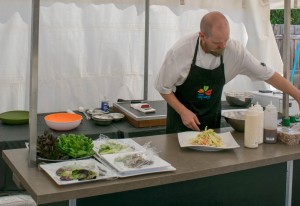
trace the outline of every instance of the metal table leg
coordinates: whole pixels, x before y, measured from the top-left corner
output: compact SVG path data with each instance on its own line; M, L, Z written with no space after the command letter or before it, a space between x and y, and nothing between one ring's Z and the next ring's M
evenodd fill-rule
M289 161L287 161L287 168L286 185L286 196L285 201L286 199L285 206L291 206L292 200L292 190L293 174L293 160Z
M69 201L69 206L76 206L76 199L72 199L70 200Z

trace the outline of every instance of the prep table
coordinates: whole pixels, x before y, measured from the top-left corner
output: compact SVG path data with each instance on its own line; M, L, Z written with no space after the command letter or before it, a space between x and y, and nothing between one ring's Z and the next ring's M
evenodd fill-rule
M228 205L284 205L285 199L286 162L300 159L300 145L292 146L281 144L261 144L258 149L248 149L243 146L243 133L233 132L232 134L241 147L232 150L216 152L203 152L185 148L180 148L177 138L177 134L161 135L133 139L141 144L151 141L153 146L160 152L159 156L173 165L177 170L173 172L169 172L145 175L108 181L101 181L65 186L59 186L45 173L37 168L29 168L27 163L28 151L24 149L3 150L3 158L13 172L15 176L38 204L69 200L73 205L78 198L77 205L85 205L95 203L111 205L161 205L199 205L213 205L217 204ZM232 129L224 128L220 132Z
M111 138L129 138L147 136L165 134L165 126L157 126L138 128L133 126L125 120L119 121L107 126L100 126L94 124L93 120L88 120L83 116L82 124L77 128L73 130L66 132L57 132L50 130L57 135L64 133L84 134L96 140L99 136L99 134L104 134ZM19 125L9 125L0 123L0 153L3 150L8 149L25 148L25 142L28 142L29 136L29 124ZM13 182L12 179L12 174L10 170L7 166L3 161L2 157L0 157L0 193L7 193L20 191ZM48 113L38 114L37 121L37 134L40 135L45 131L49 129L45 124L44 117ZM239 108L231 106L226 102L222 102L222 109L234 109ZM162 109L166 108L166 103L163 101L155 101L154 107L162 105ZM224 118L221 118L221 127L225 127L229 126L226 122Z

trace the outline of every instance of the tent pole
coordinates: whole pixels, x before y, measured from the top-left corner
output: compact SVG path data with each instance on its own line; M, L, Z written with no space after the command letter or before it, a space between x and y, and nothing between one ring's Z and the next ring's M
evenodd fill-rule
M290 63L290 29L291 7L291 1L289 0L285 0L284 3L284 29L283 50L283 58L284 66L283 70L284 76L288 81L290 78L290 68L291 70ZM293 172L293 161L288 161L287 164L286 191L285 204L285 206L290 206L292 203L292 194ZM283 109L282 107L283 114L283 118L289 118L289 95L285 93L283 93Z
M32 0L32 4L31 25L31 39L30 62L30 100L29 123L29 154L28 165L32 167L36 165L36 158L37 136L37 110L38 78L38 57L39 23L40 0Z
M144 60L144 91L143 95L144 95L143 99L146 100L148 99L148 70L149 47L149 0L145 0L145 43Z
M284 29L283 48L283 61L284 65L283 72L284 77L288 80L290 79L290 54L290 18L291 10L290 12L291 6L291 1L289 0L285 0L284 5ZM283 118L289 118L289 95L285 93L283 95L283 109L282 107L283 114Z

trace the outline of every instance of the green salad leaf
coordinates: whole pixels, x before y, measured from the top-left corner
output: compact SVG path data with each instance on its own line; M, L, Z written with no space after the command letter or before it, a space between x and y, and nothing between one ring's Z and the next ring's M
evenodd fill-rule
M93 143L92 139L82 134L77 135L75 134L69 134L67 135L63 134L59 136L58 137L58 143L57 145L60 152L73 158L78 158L90 156L94 154L93 147Z

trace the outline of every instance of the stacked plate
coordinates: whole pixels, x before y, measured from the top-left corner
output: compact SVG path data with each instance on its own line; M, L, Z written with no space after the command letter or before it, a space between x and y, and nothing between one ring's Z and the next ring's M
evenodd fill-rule
M150 149L147 149L137 143L131 139L118 139L114 140L108 139L106 140L94 141L94 150L99 160L116 171L119 177L123 177L142 174L159 172L168 171L172 171L176 169L169 164L169 163L162 159Z

